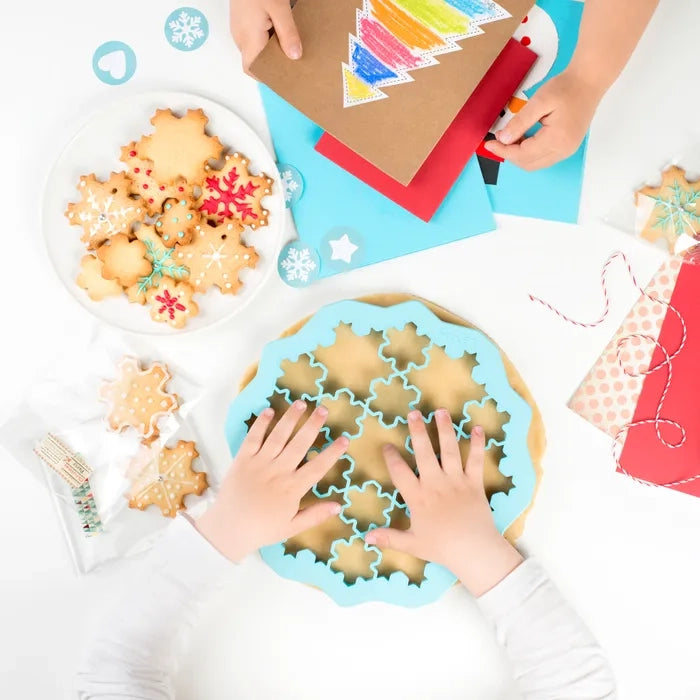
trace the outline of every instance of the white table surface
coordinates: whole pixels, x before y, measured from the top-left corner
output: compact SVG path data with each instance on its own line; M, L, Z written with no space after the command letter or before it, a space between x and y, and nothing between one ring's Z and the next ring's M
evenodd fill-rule
M662 256L601 223L601 218L645 174L699 142L700 99L692 57L700 21L700 4L691 0L664 0L628 69L603 102L593 125L580 226L502 217L497 232L347 274L297 292L275 277L245 314L210 332L156 341L159 355L184 366L210 390L195 421L219 472L229 463L221 424L240 375L268 339L325 302L380 291L406 291L431 299L477 324L499 342L522 373L543 411L548 440L542 486L520 544L539 558L606 648L618 678L621 698L635 700L680 700L700 697L697 667L700 501L668 490L643 487L614 472L609 439L565 408L565 402L637 297L621 270L612 272L613 303L609 321L594 331L569 327L528 301L527 292L537 292L573 314L593 319L601 309L597 274L610 252L624 249L644 282L658 266ZM194 91L230 106L269 140L255 84L238 70L238 55L229 38L225 0L198 0L213 29L206 45L193 53L175 52L162 38L162 25L174 2L122 0L121 6L78 0L12 3L0 53L2 77L3 191L6 195L1 230L3 249L0 419L10 413L59 337L69 347L72 334L93 321L59 285L42 254L39 217L43 181L59 150L90 113L115 98L143 90L168 89ZM241 566L238 580L206 605L178 680L181 698L387 698L511 698L505 660L465 592L456 588L436 604L412 611L373 603L343 610L318 591L279 578L255 557ZM6 698L71 698L72 675L84 641L102 611L117 597L135 562L122 562L80 579L74 577L47 493L4 452L0 452L3 490L0 523L0 697ZM121 38L135 48L140 63L135 77L123 87L108 87L94 79L90 58L98 43Z

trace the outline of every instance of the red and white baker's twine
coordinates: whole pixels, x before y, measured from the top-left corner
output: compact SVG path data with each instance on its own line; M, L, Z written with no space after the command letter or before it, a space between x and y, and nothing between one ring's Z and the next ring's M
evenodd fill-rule
M667 366L667 379L653 418L639 420L628 423L618 430L613 443L613 456L619 470L639 483L652 486L676 487L700 479L700 474L680 480L661 484L638 478L628 473L620 463L621 441L625 434L632 428L643 425L653 424L659 441L668 448L673 449L681 447L686 441L686 430L679 422L660 417L671 385L673 376L673 361L685 347L687 340L687 327L684 319L680 313L673 305L657 296L650 295L640 286L624 253L618 250L608 258L601 271L601 285L604 297L604 308L599 318L592 322L580 322L564 314L547 302L530 294L530 300L542 305L564 321L572 325L583 328L594 328L601 324L608 316L610 304L607 282L608 269L616 259L623 261L634 287L649 300L663 305L678 318L682 331L680 343L673 353L669 353L664 346L651 336L637 333L620 338L616 346L617 361L624 373L631 377L641 377L649 375ZM623 364L621 354L626 344L635 338L651 343L663 353L665 359L656 365L636 372ZM675 442L666 441L661 432L661 425L677 428L681 437Z

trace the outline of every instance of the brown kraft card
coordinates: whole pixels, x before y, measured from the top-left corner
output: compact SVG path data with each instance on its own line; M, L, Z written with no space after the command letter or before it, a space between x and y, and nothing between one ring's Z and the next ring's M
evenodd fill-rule
M254 76L347 146L404 185L409 183L533 5L534 0L502 0L497 4L488 0L299 0L292 11L302 38L303 56L298 62L286 58L274 36L250 69Z

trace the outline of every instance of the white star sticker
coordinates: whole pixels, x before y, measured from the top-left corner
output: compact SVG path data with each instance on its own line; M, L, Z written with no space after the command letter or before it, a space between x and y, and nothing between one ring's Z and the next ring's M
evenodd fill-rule
M347 234L345 234L339 239L329 241L332 251L330 259L333 260L339 260L347 263L351 263L352 255L358 250L358 246L351 242Z
M221 261L229 256L224 254L221 252L225 244L221 244L221 245L217 250L214 246L214 244L210 244L211 250L212 252L207 254L203 254L202 257L209 260L208 264L206 266L207 269L209 269L213 263L217 263L219 269L222 269Z

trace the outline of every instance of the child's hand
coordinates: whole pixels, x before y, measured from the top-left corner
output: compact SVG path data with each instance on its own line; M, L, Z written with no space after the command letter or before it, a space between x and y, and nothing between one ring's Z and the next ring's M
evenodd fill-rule
M269 41L269 30L274 29L284 53L291 59L300 59L302 54L301 40L294 21L289 0L230 0L230 26L232 35L241 52L243 68L247 72L255 59Z
M317 408L296 434L292 435L306 408L304 401L295 401L265 439L266 432L274 416L272 408L264 410L250 429L224 480L216 501L196 523L197 530L231 561L239 561L259 547L279 542L317 525L340 511L340 505L332 502L321 502L299 511L300 500L326 473L343 454L349 442L344 436L340 438L303 466L298 468L316 439L328 413L325 407Z
M496 140L489 141L484 145L487 150L525 170L530 171L548 167L572 155L579 147L590 125L603 92L597 87L588 84L571 73L566 71L543 85L505 127L496 133ZM524 138L527 131L539 121L543 125L532 137Z
M522 557L499 533L495 526L483 485L484 462L484 431L477 426L472 432L470 451L466 466L462 464L459 449L449 413L441 409L435 413L439 436L440 461L436 456L421 415L416 410L409 415L409 427L419 473L418 478L393 446L386 446L384 454L391 477L406 502L411 518L409 530L373 529L364 537L367 543L408 553L422 559L442 564L454 573L475 596L479 596L492 588L522 562Z

